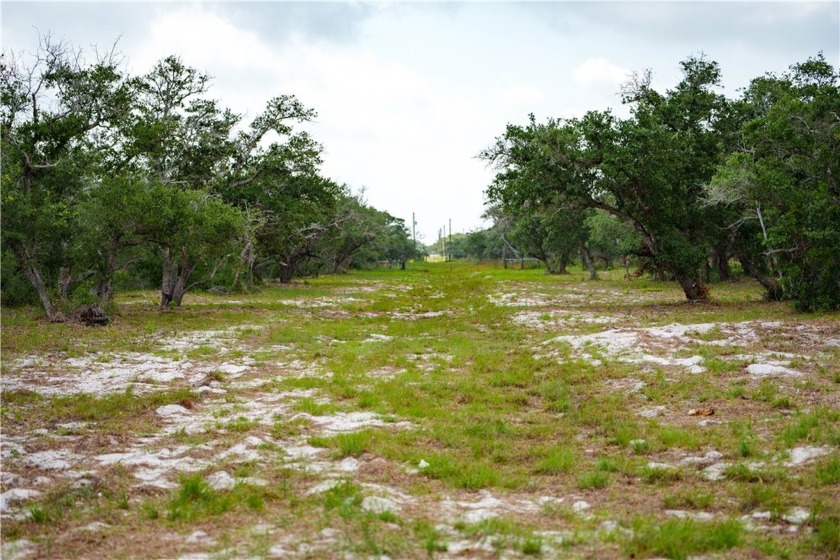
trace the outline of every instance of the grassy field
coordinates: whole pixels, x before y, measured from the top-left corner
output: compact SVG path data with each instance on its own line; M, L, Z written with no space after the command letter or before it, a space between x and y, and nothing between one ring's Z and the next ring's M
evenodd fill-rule
M759 287L747 280L714 284L711 303L687 304L676 284L624 279L619 271L601 272L601 279L587 282L579 269L563 276L458 263L417 263L407 271L385 270L319 278L289 286L269 286L250 294L188 294L183 308L159 313L154 292L122 293L112 325L100 328L44 323L36 309L4 309L2 320L2 558L404 558L616 558L840 558L840 314L798 315L786 304L762 302Z

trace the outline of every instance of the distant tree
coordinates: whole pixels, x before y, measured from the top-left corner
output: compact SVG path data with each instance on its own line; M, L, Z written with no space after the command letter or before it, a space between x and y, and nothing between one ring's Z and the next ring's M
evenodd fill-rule
M486 229L470 232L466 234L464 251L467 258L479 260L499 259L502 258L502 253L503 241L498 230L494 227Z
M345 271L349 268L354 257L363 249L371 245L378 239L388 235L391 218L388 214L369 206L364 198L364 191L353 193L345 186L338 196L332 231L323 240L323 253L331 266L331 272L335 273Z
M401 270L405 270L408 260L421 258L424 253L423 249L413 241L404 220L387 215L387 226L383 234L375 240L372 248L370 260L386 260L390 263L397 263Z
M621 258L627 266L627 256L639 253L640 241L637 234L631 224L622 221L615 216L597 208L586 218L585 225L588 230L588 236L587 244L591 250L594 260L603 262L606 269L610 268L615 260Z

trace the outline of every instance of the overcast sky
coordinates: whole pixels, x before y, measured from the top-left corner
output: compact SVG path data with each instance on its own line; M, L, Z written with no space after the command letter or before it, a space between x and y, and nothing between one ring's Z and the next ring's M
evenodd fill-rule
M323 174L357 189L365 186L369 203L409 222L413 211L426 243L436 240L439 229L451 219L454 232L482 228L483 192L493 175L475 155L502 133L507 122L523 123L532 111L539 118L577 116L590 109L619 108L618 88L630 72L652 68L656 88L669 88L680 79L678 62L701 51L722 65L726 95L733 96L753 78L769 71L778 72L821 51L834 66L840 65L840 2L736 2L344 3L233 2L219 3L21 3L2 1L2 50L33 51L40 35L49 32L82 48L110 46L117 38L130 73L143 74L159 59L172 53L214 77L211 93L234 111L254 117L275 94L293 94L320 114L309 130L325 148Z

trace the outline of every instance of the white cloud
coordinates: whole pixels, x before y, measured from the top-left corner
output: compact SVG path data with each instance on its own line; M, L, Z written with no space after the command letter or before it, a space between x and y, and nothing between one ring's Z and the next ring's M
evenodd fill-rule
M573 75L574 80L578 85L588 88L601 88L605 86L615 87L626 81L631 72L627 69L614 64L604 57L598 57L596 58L589 58L576 68Z
M534 87L526 85L519 85L517 86L511 86L504 89L501 95L502 100L507 103L526 105L539 102L545 99L545 94L540 90Z
M765 70L777 72L822 50L834 65L838 64L837 3L733 3L659 2L649 6L637 3L567 3L357 4L264 2L183 4L173 3L75 3L69 4L8 2L3 6L2 30L4 48L32 50L36 29L53 32L78 46L109 45L117 35L133 74L145 73L161 57L175 53L190 65L215 77L210 94L248 120L261 111L269 97L291 93L319 113L318 121L307 128L325 148L324 174L355 187L367 186L369 202L408 221L413 210L428 239L452 216L455 231L479 225L483 194L492 174L473 156L504 131L505 122L523 123L530 111L540 118L579 116L591 108L623 110L616 92L632 70L652 69L656 89L671 87L679 80L678 60L702 51L721 63L729 96Z
M238 112L254 117L270 97L280 94L293 94L318 112L317 122L307 126L314 138L325 146L323 173L337 181L346 182L355 188L366 187L369 203L409 221L413 210L427 234L454 213L470 207L477 223L482 204L482 190L491 180L482 163L472 158L490 138L471 100L444 90L411 67L361 45L344 45L313 41L299 34L282 43L272 43L239 26L211 6L194 6L161 12L150 24L148 44L132 58L135 72L145 72L157 59L175 52L188 64L214 76L211 94ZM541 94L531 87L511 90L522 102ZM474 223L461 223L460 228L472 227Z

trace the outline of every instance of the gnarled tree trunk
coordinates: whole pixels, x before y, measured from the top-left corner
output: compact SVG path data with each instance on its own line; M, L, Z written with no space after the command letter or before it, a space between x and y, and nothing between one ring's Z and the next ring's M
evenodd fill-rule
M166 248L163 252L163 259L160 309L166 309L171 303L179 307L187 290L187 283L191 274L195 270L196 264L189 263L189 256L186 250L182 249L179 260L174 257L170 248Z
M579 247L582 260L584 261L588 269L589 275L589 280L594 280L597 278L597 274L594 262L592 256L589 251L582 239L579 243Z
M708 290L706 285L692 277L683 273L676 273L675 277L682 288L688 301L707 301L709 297Z
M64 319L61 314L54 309L50 296L31 251L24 243L18 242L13 248L26 277L35 289L47 317L50 322L58 322Z
M773 277L763 273L760 268L749 258L741 253L736 255L745 272L751 276L759 282L765 290L765 298L769 300L774 300L778 301L784 298L784 287Z

